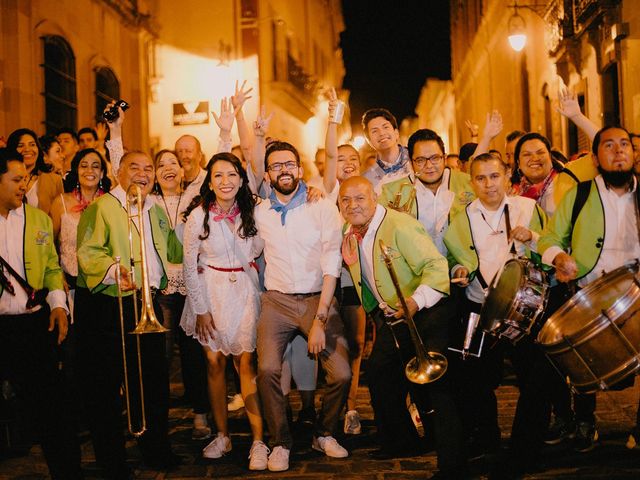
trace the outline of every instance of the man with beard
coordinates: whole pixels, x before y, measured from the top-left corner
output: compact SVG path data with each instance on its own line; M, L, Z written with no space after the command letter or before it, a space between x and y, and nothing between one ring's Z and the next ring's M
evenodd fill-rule
M287 343L300 333L307 337L309 354L317 356L326 372L326 391L323 401L322 412L315 426L312 448L336 458L348 457L348 453L334 438L349 388L351 376L347 344L333 294L341 266L340 243L340 220L335 204L326 199L313 203L307 202L307 185L301 181L303 173L298 152L290 143L276 141L268 145L265 155L265 180L273 186L270 196L256 207L254 214L258 233L265 243L265 291L261 298L261 311L257 329L258 372L257 381L271 438L272 452L268 458L269 471L283 471L289 469L289 454L292 447L292 439L287 419L286 404L281 385L283 356Z
M456 314L455 305L448 299L449 279L446 259L440 254L420 223L416 220L378 204L373 187L366 178L353 177L342 182L338 201L343 215L348 223L342 249L343 255L364 308L376 324L376 338L369 361L369 370L375 374L369 377L369 387L381 449L372 453L373 458L386 459L420 454L423 448L406 407L407 394L411 390L412 399L422 407L426 399L435 411L434 424L439 473L438 478L460 479L466 476L466 463L463 450L464 444L459 414L453 393L454 387L453 376L448 372L436 381L422 386L409 383L404 372L406 362L416 355L406 325L400 320L405 319L394 283L381 255L380 240L388 246L400 288L427 351L446 353L449 342L449 324L454 321Z
M413 133L408 141L408 151L414 172L405 177L383 185L379 201L384 206L398 209L410 214L420 221L433 240L441 254L446 255L446 248L443 241L450 219L475 198L468 174L445 167L445 152L443 140L437 133L428 129L422 129Z
M376 152L375 164L364 172L363 176L369 180L374 186L376 193L379 193L382 185L408 175L412 172L407 149L399 144L399 132L396 118L387 110L383 108L374 108L365 112L362 118L362 127L366 138L369 144Z
M592 155L594 163L600 174L593 180L581 183L566 193L538 241L538 250L542 255L542 262L555 267L557 280L562 283L575 282L578 288L583 288L604 274L622 266L629 261L640 258L636 205L639 200L637 182L633 174L633 152L629 134L623 127L607 126L597 132L592 143ZM537 465L537 455L540 450L548 416L549 400L545 392L546 376L554 374L550 366L544 370L544 361L535 374L539 387L522 392L518 401L512 434L508 465L501 465L502 472L493 478L515 477L530 467ZM576 429L573 449L586 453L595 447L598 437L594 415L596 403L595 394L576 395L574 402ZM587 193L584 198L580 191ZM546 311L546 316L553 312Z
M77 252L79 269L75 301L75 317L77 333L78 369L97 462L109 479L129 479L130 473L126 462L125 439L122 429L122 405L120 390L123 380L123 361L121 331L119 317L117 275L122 289L123 313L131 405L130 412L134 429L140 426L140 397L138 376L136 338L140 339L147 430L137 439L145 465L155 469L167 469L179 462L179 458L171 453L168 437L168 411L169 385L165 351L165 340L163 335L128 335L135 326L132 291L142 286L141 268L136 268L136 279L131 279L128 268L130 255L140 262L140 227L145 232L148 281L152 292L167 287L167 262L180 262L167 247L170 223L163 209L150 198L149 194L153 186L155 173L151 158L145 153L132 151L122 157L118 175L119 185L89 205L82 215L78 227L78 245ZM142 192L142 225L138 225L137 215L132 230L134 249L130 252L128 235L126 203L127 191L132 184L138 185ZM161 322L160 309L155 307L156 314ZM122 258L119 271L115 259ZM134 205L132 214L138 214Z

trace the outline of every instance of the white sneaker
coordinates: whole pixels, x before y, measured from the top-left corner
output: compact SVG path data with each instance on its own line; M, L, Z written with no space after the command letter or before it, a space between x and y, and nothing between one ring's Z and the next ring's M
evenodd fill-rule
M285 471L289 469L289 460L290 450L282 446L276 446L273 450L268 459L268 470L274 472Z
M221 458L224 455L232 450L232 446L230 438L220 433L218 433L215 439L208 444L203 450L203 457L213 459Z
M212 433L211 429L208 424L207 418L207 414L202 413L200 414L196 413L194 417L193 427L192 432L192 440L205 440L211 437Z
M325 453L328 457L337 458L343 458L348 457L349 454L347 450L340 445L334 437L330 436L322 436L318 437L313 437L312 448L318 451Z
M244 402L242 397L241 394L236 394L232 396L227 406L228 411L236 411L244 407Z
M250 462L249 463L249 470L263 470L267 469L268 463L268 455L270 451L266 445L261 441L257 440L252 443L249 455Z
M355 410L349 410L346 414L344 420L344 433L347 434L356 435L361 433L361 425L359 413Z

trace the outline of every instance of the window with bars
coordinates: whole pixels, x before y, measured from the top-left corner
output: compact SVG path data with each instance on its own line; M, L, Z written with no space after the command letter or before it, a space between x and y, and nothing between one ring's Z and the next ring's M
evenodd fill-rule
M115 100L116 101L120 99L120 87L119 82L113 71L107 67L97 67L95 70L95 107L96 121L100 121L102 118L102 114L106 105Z
M66 127L77 129L77 105L75 59L72 49L66 40L59 36L43 36L44 62L41 66L44 72L44 90L42 94L45 100L45 126L47 133L54 134L61 128Z

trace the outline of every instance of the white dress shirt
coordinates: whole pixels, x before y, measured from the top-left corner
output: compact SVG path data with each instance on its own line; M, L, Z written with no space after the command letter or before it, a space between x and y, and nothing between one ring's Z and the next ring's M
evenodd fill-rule
M24 247L23 237L25 225L24 206L10 211L7 217L0 215L0 254L22 278L26 280L23 251ZM24 289L20 286L15 278L5 269L5 274L15 289L15 297L4 289L0 298L0 315L15 315L35 312L42 307L37 306L29 310L26 309L27 295ZM69 313L66 304L66 295L64 290L54 290L49 292L46 299L51 309L62 308ZM53 243L53 238L48 239Z
M149 283L150 287L159 288L164 274L164 267L157 251L154 246L152 230L149 215L149 210L156 204L151 196L147 195L144 202L142 215L146 245L146 254ZM122 187L119 185L109 192L119 201L124 208L126 208L126 194ZM105 277L103 283L107 285L111 285L116 283L115 270L116 267L114 263L110 268ZM137 215L137 209L134 205L132 209L133 220L135 227L139 230ZM121 233L126 236L126 231ZM123 264L128 268L129 264Z
M435 194L416 177L414 181L416 192L416 200L418 208L418 219L422 224L433 240L439 252L446 257L447 250L443 239L448 226L448 218L449 212L455 198L455 193L449 190L449 183L450 169L445 169L443 174L441 183L437 189Z
M377 291L373 268L373 250L380 247L374 246L375 235L383 220L385 215L385 208L378 204L376 210L360 246L360 255L362 274L374 296L375 296L379 303L383 303L384 301ZM420 284L411 296L418 306L419 310L423 308L428 308L434 305L444 296L439 292L426 285ZM389 305L389 307L395 309L396 305Z
M265 286L267 290L276 290L286 294L321 292L324 274L339 278L342 263L341 248L341 223L339 214L335 204L326 199L313 203L305 203L287 212L285 226L281 222L281 214L270 208L272 202L268 198L256 206L254 213L259 237L265 241L264 253L266 262L265 277Z
M636 259L640 259L640 245L637 221L635 199L637 184L637 180L634 179L634 188L620 196L606 186L601 175L598 175L595 180L603 206L605 223L603 244L600 256L592 271L578 282L579 287L584 287L601 276ZM551 265L556 255L564 251L558 246L553 246L544 251L542 258L543 263Z
M474 246L479 259L479 270L486 283L490 285L492 280L507 260L511 259L510 246L507 236L506 220L504 212L506 204L509 209L509 218L512 230L518 226L522 226L528 229L535 210L536 201L520 196L506 196L496 211L489 211L478 198L467 207L467 213L469 218ZM484 303L485 290L476 276L466 289L466 295L469 300L478 303ZM513 242L518 256L524 256L526 245L531 251L536 251L539 234L532 231L532 240L525 244L518 241ZM452 270L452 274L462 266L456 265Z

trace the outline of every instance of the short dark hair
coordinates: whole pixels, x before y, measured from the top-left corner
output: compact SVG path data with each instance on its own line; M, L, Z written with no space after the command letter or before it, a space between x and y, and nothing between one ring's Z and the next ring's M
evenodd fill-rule
M618 129L622 130L627 133L631 141L631 135L624 127L617 125L608 125L600 129L595 135L592 144L592 153L597 156L597 151L599 147L601 136L603 133L611 129Z
M38 150L37 158L31 174L37 175L41 172L47 173L52 171L53 166L46 163L44 159L44 153L36 133L32 130L25 128L21 128L12 132L7 139L7 148L17 151L20 140L24 135L28 135L33 138Z
M473 155L476 149L478 144L476 143L465 143L460 149L459 156L459 160L464 163L468 161Z
M394 129L398 129L398 124L396 119L394 115L388 110L384 108L375 108L367 110L363 115L361 122L364 133L367 138L369 138L368 133L368 125L370 121L376 118L381 117L385 119L390 122Z
M473 158L470 162L469 169L469 174L471 175L474 164L478 162L483 162L494 161L498 162L501 166L504 174L506 174L507 170L507 165L497 157L490 153L482 153Z
M8 162L12 161L16 161L23 162L22 156L16 151L12 149L4 147L5 148L0 148L0 176L8 171Z
M95 141L97 141L98 137L97 133L94 128L89 127L85 127L80 129L77 133L78 139L83 134L84 134L88 133L92 135Z
M435 131L428 129L420 129L416 131L409 137L407 146L409 155L412 158L414 149L416 143L420 142L429 141L435 141L438 145L443 155L445 154L445 150L444 143L442 139Z
M79 138L77 133L76 132L76 131L71 128L65 127L63 127L57 131L56 136L58 136L65 133L71 135L74 139L77 144L79 142Z
M506 142L511 142L526 134L526 132L518 130L513 130L506 135Z
M110 191L111 187L111 181L108 176L107 162L101 154L95 149L87 148L89 149L84 149L76 153L71 163L69 171L63 180L64 192L71 192L79 185L78 172L79 164L85 156L92 153L96 154L100 160L101 168L101 172L104 173L100 183L103 191L106 192Z
M57 139L54 135L46 134L48 135L40 136L39 141L43 151L43 154L48 154L49 151L54 143L59 143Z
M289 151L293 153L295 157L297 165L300 166L300 157L298 152L296 148L291 144L287 142L281 141L273 141L268 145L266 149L264 163L265 161L265 171L268 170L268 160L270 155L278 151Z

